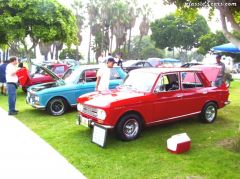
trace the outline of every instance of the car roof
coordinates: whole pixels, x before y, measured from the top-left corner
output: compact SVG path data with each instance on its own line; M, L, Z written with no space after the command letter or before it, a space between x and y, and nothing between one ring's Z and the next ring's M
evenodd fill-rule
M188 72L192 71L190 72L194 71L196 72L201 71L201 69L185 68L173 68L175 67L171 68L173 67L169 68L165 68L166 67L162 68L142 68L134 70L135 71L149 73L159 74L162 73L177 72Z

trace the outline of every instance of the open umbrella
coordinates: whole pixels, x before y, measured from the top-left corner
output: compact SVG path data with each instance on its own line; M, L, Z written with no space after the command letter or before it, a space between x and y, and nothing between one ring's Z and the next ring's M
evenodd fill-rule
M231 43L226 43L228 44L225 44L213 47L211 50L216 51L226 52L233 53L240 53L240 49Z

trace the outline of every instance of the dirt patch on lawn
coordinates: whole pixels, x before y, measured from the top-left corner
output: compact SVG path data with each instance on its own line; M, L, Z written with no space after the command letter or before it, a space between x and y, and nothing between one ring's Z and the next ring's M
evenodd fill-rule
M238 138L227 138L225 139L224 139L218 142L217 145L231 151L238 152L240 152L239 149L238 142L239 144Z

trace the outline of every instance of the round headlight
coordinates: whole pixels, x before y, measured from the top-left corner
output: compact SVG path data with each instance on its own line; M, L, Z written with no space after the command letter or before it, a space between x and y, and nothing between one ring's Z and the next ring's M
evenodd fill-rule
M97 113L97 117L98 119L105 120L106 116L106 112L104 110L100 109L98 109Z
M77 106L77 110L81 112L83 111L83 105L82 104L78 104Z
M35 96L35 101L39 101L39 96Z

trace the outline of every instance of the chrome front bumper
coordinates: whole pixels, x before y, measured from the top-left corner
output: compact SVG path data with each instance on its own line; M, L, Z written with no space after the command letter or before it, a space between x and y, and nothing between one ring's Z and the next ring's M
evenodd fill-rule
M78 115L76 123L78 125L82 125L86 127L93 127L95 123L95 122L88 118L84 117L84 118L88 120L88 124L86 125L87 124L83 125L82 122L82 115ZM113 129L114 127L115 126L104 125L97 123L96 124L103 127L107 129Z
M223 105L228 105L232 102L229 101L227 101L223 103L225 104Z

